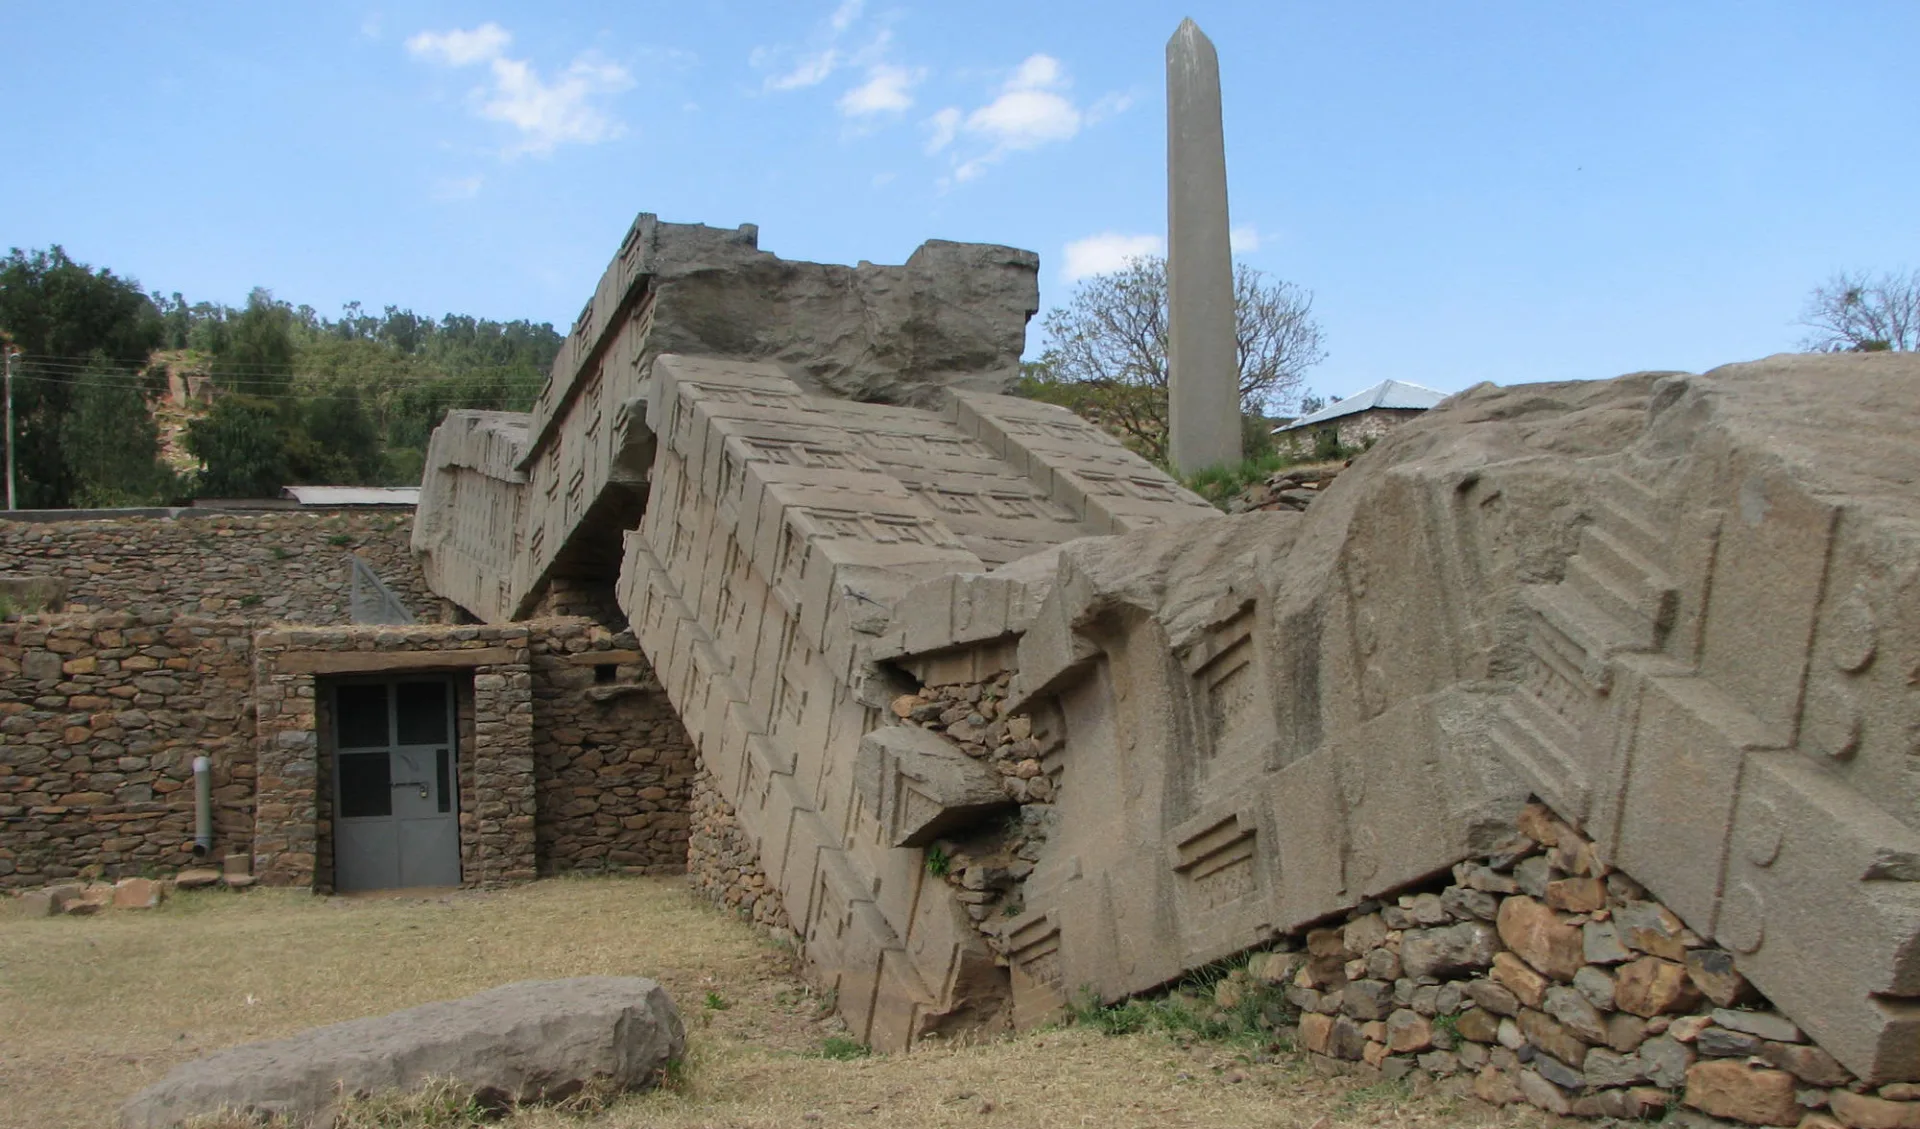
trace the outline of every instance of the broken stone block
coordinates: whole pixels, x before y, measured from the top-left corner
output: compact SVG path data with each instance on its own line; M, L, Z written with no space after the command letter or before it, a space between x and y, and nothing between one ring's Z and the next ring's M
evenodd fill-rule
M1632 952L1619 942L1614 924L1610 921L1602 922L1588 922L1582 926L1583 957L1588 963L1608 965L1623 963L1633 958Z
M932 731L909 726L887 726L866 735L860 743L855 769L859 790L879 819L889 843L897 847L920 847L1010 806L1000 774L964 754L950 739Z
M1487 1065L1480 1070L1474 1081L1473 1093L1476 1098L1496 1107L1512 1104L1525 1099L1519 1088L1507 1072L1493 1065Z
M1805 1044L1789 1044L1764 1042L1759 1051L1759 1057L1769 1065L1788 1071L1810 1086L1841 1087L1853 1082L1853 1075L1827 1052L1819 1047Z
M1615 986L1613 975L1603 968L1589 966L1579 970L1574 976L1573 986L1599 1011L1612 1011Z
M1541 974L1568 983L1585 961L1581 928L1561 919L1553 909L1529 897L1517 896L1507 899L1501 906L1498 917L1499 936L1509 949Z
M1517 1076L1518 1088L1525 1100L1536 1107L1558 1116L1567 1116L1571 1111L1571 1103L1564 1091L1558 1086L1544 1078L1534 1070L1522 1069Z
M1584 994L1574 988L1555 986L1548 990L1542 1004L1542 1011L1587 1043L1600 1044L1606 1041L1605 1019Z
M1477 920L1440 928L1409 931L1402 938L1399 960L1406 975L1415 979L1459 977L1488 967L1499 948L1499 939L1492 927Z
M49 891L43 889L26 891L11 899L11 907L16 916L31 918L38 918L50 916L57 912L53 897Z
M1590 913L1606 906L1606 893L1604 884L1600 879L1588 877L1568 877L1549 882L1546 887L1545 900L1548 906L1554 909L1572 913Z
M1499 1016L1511 1016L1518 1013L1521 1003L1512 991L1499 982L1491 980L1475 980L1468 983L1466 994L1477 1006Z
M1582 1066L1588 1050L1586 1044L1555 1020L1543 1013L1528 1009L1522 1011L1515 1021L1527 1042L1539 1050L1558 1059L1577 1070Z
M1633 1052L1647 1037L1647 1021L1643 1018L1622 1012L1616 1012L1607 1018L1607 1045L1613 1050L1623 1054Z
M1720 1008L1711 1013L1714 1022L1727 1029L1748 1034L1760 1039L1783 1043L1799 1043L1805 1041L1805 1036L1795 1024L1774 1012L1738 1010Z
M1645 1017L1687 1011L1698 1003L1700 996L1682 965L1649 955L1621 967L1616 976L1616 1006L1621 1010Z
M1789 1126L1798 1124L1804 1112L1795 1098L1795 1079L1787 1072L1751 1066L1743 1061L1719 1059L1698 1061L1686 1071L1685 1104L1706 1114L1766 1126Z
M1392 1012L1386 1020L1387 1034L1387 1045L1394 1053L1414 1053L1424 1051L1433 1046L1433 1027L1428 1019L1409 1009L1400 1009Z
M191 868L180 871L174 878L174 885L180 889L196 889L209 887L219 884L222 878L222 872L209 868Z
M1467 1010L1461 1014L1456 1024L1456 1030L1460 1037L1475 1043L1494 1043L1498 1038L1499 1016L1488 1010L1476 1007Z
M117 908L154 908L160 904L164 896L164 884L147 878L126 878L118 881L113 888L112 904Z
M1646 1066L1649 1079L1654 1085L1670 1089L1677 1088L1685 1082L1687 1069L1695 1062L1694 1053L1690 1047L1666 1036L1662 1035L1645 1040L1636 1052Z
M1882 1098L1853 1093L1843 1089L1835 1089L1830 1096L1830 1107L1834 1116L1849 1129L1920 1129L1920 1104L1890 1101Z
M1629 948L1675 962L1684 962L1687 952L1683 939L1685 927L1678 917L1664 906L1654 902L1633 902L1614 908L1612 918L1619 938Z
M1711 1026L1699 1032L1692 1042L1697 1054L1706 1057L1750 1057L1758 1052L1761 1041L1746 1033Z

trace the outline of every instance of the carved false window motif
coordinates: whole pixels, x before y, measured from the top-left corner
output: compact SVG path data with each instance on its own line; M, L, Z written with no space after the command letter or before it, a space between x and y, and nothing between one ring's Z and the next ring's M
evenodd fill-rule
M1260 676L1252 634L1253 616L1250 608L1218 627L1186 656L1201 757L1207 761L1256 757L1270 740L1270 717L1264 724L1260 689L1264 681Z

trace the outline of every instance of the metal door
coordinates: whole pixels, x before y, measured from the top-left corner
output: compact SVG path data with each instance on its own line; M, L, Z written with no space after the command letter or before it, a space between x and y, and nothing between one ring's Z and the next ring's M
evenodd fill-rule
M447 678L407 678L378 681L351 681L334 684L334 830L335 890L342 891L459 884L460 870L452 683Z

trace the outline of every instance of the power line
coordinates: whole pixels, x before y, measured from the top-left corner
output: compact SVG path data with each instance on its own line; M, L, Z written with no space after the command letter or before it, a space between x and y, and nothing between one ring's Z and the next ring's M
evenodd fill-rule
M445 367L428 360L406 360L361 362L329 371L305 365L283 367L273 366L251 366L223 367L220 372L231 375L280 378L318 377L375 372L390 368L397 373L403 370L426 369L435 370L419 373L421 377L524 373L545 378L546 373L538 366L531 363ZM35 354L21 354L42 367L81 371L106 367L136 372L150 367L147 362L118 362L93 358L54 357ZM197 368L181 370L190 373L208 371Z

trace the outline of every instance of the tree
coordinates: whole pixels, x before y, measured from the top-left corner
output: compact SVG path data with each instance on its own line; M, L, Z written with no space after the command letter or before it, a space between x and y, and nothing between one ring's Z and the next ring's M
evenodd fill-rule
M1150 458L1163 462L1166 456L1168 400L1168 290L1165 258L1149 256L1131 259L1122 269L1083 281L1065 306L1050 310L1042 322L1050 343L1030 381L1046 398L1068 405L1122 434ZM1312 297L1308 292L1243 264L1235 264L1236 349L1239 363L1239 391L1243 414L1264 416L1271 405L1291 402L1300 390L1305 371L1324 358L1321 329L1311 315Z
M1814 330L1802 343L1809 351L1830 352L1920 351L1920 268L1905 274L1892 272L1869 278L1864 272L1841 272L1813 290L1802 316L1802 324Z
M279 410L271 400L230 393L217 399L211 411L188 426L185 441L189 451L204 463L195 492L206 497L273 497L287 481L286 441Z
M307 484L364 485L377 484L384 476L386 461L377 433L363 409L358 394L348 387L323 396L297 401L287 409L284 445L288 482Z
M20 504L27 508L71 505L77 481L63 447L63 430L85 368L90 364L106 365L130 381L145 365L164 334L159 312L134 281L73 261L59 245L29 253L15 248L0 263L0 328L24 354L14 392L16 456Z
M284 394L291 385L295 350L293 335L294 316L290 307L275 301L269 291L256 287L250 294L246 309L230 320L224 338L216 343L211 372L215 385L225 390L265 396Z
M61 425L62 446L74 486L71 501L84 508L155 504L170 500L176 485L173 474L160 462L159 434L142 384L103 358L95 358L74 387L72 406Z

